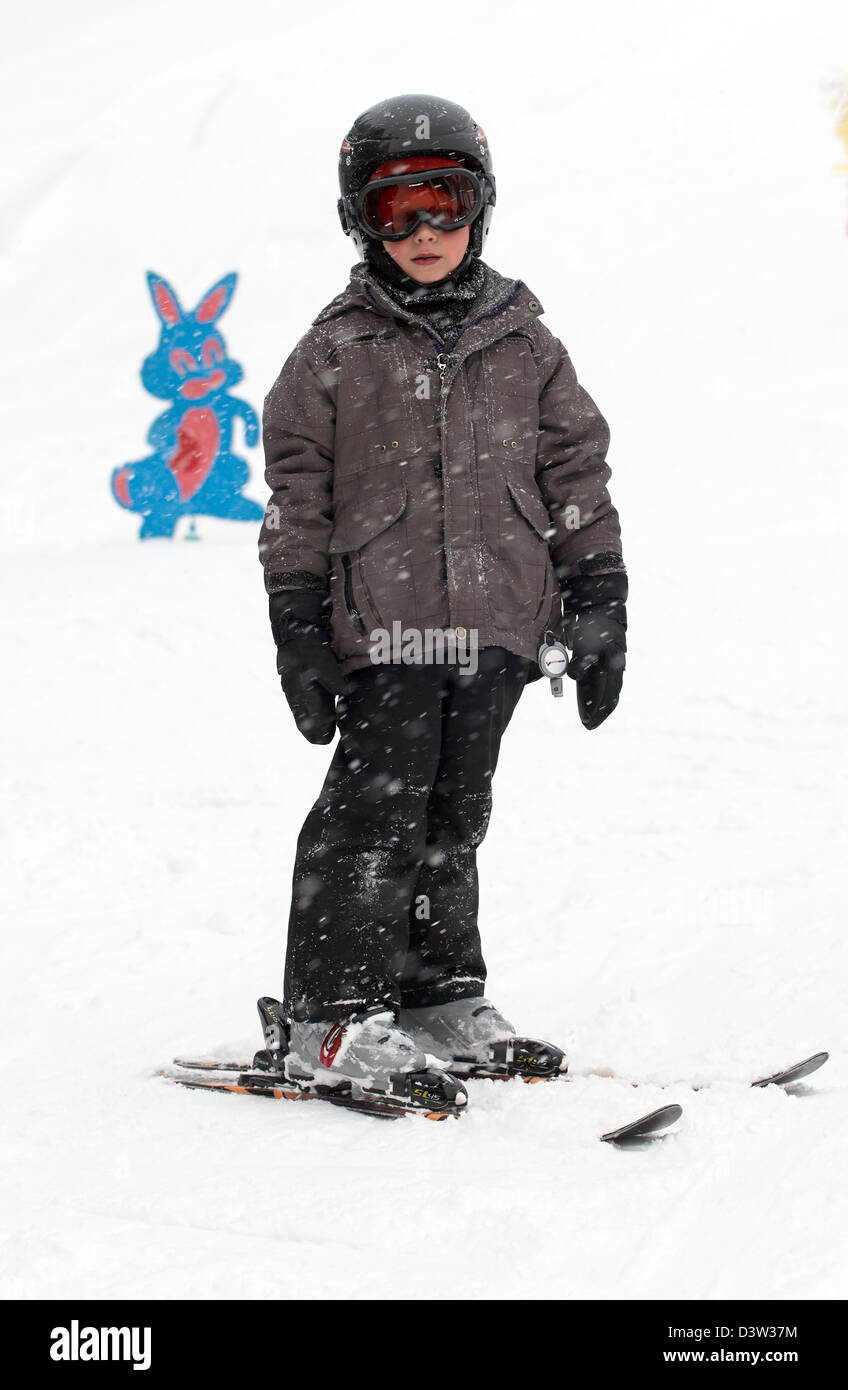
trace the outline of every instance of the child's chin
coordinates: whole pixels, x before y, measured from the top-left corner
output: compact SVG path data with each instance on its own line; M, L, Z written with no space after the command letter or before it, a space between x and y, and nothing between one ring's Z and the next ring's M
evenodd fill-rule
M429 280L442 278L449 273L442 265L441 260L426 266L412 265L408 267L407 272L411 277L423 283L429 282Z

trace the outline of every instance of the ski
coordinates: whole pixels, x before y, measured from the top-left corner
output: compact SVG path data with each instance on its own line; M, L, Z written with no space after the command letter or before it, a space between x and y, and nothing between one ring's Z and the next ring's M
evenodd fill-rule
M813 1054L809 1057L782 1070L751 1082L752 1087L765 1087L771 1085L783 1086L792 1084L810 1075L826 1063L829 1058L829 1052L823 1051Z
M187 1088L264 1097L271 1099L293 1101L322 1101L341 1108L391 1121L411 1114L437 1122L463 1114L465 1097L461 1094L447 1098L434 1088L429 1106L425 1080L417 1079L416 1086L421 1092L421 1103L413 1104L383 1092L368 1095L363 1089L355 1093L348 1082L335 1086L309 1086L293 1081L278 1073L270 1074L229 1063L215 1062L198 1064L175 1061L173 1068L163 1068L157 1074L164 1079ZM229 1073L231 1079L224 1079L223 1073Z
M600 1136L602 1142L621 1144L647 1137L667 1128L681 1118L683 1111L679 1104L668 1104L644 1115L637 1119L605 1133Z
M173 1061L173 1066L186 1070L195 1071L222 1072L232 1072L242 1073L251 1071L253 1063L245 1061L206 1060L185 1060L177 1058Z
M458 1107L438 1110L430 1110L385 1097L354 1096L349 1088L310 1088L291 1081L278 1073L263 1073L235 1061L175 1059L172 1068L163 1068L157 1075L188 1088L229 1093L253 1095L285 1100L322 1100L340 1107L390 1120L411 1114L432 1120L440 1120L463 1113ZM679 1105L666 1105L601 1136L603 1142L624 1143L664 1129L679 1119L683 1112ZM554 1079L546 1077L523 1077L528 1081Z

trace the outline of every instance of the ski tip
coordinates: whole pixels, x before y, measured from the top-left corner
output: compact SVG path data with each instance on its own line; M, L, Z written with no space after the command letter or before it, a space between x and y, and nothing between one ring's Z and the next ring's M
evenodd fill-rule
M642 1138L667 1128L681 1118L684 1110L678 1103L663 1106L599 1137L604 1142L619 1144L628 1141Z
M788 1085L805 1078L815 1072L829 1060L829 1054L826 1050L814 1054L780 1071L752 1082L751 1086L763 1088L772 1085Z
M252 1070L252 1065L247 1061L212 1059L197 1059L173 1058L172 1066L185 1071L244 1072Z

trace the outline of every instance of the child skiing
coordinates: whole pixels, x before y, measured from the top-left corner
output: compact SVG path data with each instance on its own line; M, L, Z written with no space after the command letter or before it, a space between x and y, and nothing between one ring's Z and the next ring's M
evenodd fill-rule
M395 1097L407 1107L459 1109L467 1100L462 1076L554 1075L567 1067L560 1048L520 1036L484 995L486 975L478 929L476 851L487 830L499 743L527 682L540 678L539 645L567 632L581 722L595 729L617 705L624 666L627 585L616 512L606 491L608 426L577 380L566 350L539 320L542 307L523 283L501 276L480 259L495 204L495 183L486 135L463 108L434 96L407 95L379 103L358 117L340 148L341 224L360 257L347 288L322 311L292 353L265 401L263 426L269 501L259 540L279 673L299 731L316 745L339 738L324 785L299 835L294 873L283 1002L260 1000L267 1047L259 1062L304 1088L331 1087L360 1096Z

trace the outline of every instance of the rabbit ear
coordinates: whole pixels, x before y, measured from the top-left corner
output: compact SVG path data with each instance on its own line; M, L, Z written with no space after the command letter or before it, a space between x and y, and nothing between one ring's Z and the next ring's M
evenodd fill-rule
M176 295L168 283L161 277L151 272L147 272L147 278L154 307L161 321L168 327L172 327L183 318L182 310Z
M223 314L233 294L237 277L236 273L231 273L220 280L207 292L199 303L195 311L195 319L201 323L213 323Z

